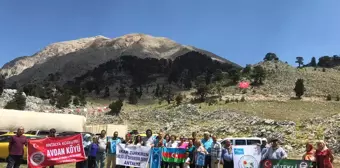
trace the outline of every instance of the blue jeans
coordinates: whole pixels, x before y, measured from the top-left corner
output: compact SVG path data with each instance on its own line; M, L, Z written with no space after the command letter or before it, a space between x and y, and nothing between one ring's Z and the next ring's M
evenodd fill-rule
M97 152L96 159L96 168L105 168L105 164L106 154L105 152L99 152L98 154Z

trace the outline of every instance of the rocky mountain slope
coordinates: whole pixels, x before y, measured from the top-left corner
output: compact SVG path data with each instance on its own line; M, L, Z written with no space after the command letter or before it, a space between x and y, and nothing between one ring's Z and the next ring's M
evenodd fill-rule
M31 56L18 58L4 65L0 71L0 73L5 75L7 79L7 83L18 82L18 83L37 82L41 81L47 78L49 74L60 73L61 74L61 81L66 81L71 80L75 77L79 76L96 67L100 64L104 63L112 59L116 59L121 56L128 55L136 56L139 58L173 59L189 52L194 51L201 53L221 62L226 62L236 66L239 66L225 59L207 51L206 51L189 46L182 45L163 37L155 37L143 34L130 34L111 39L101 36L99 36L70 41L55 43L48 46L39 52Z

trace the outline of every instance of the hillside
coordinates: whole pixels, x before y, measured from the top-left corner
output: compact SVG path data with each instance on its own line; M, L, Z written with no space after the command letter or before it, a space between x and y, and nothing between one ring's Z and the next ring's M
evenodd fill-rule
M296 96L293 90L296 80L300 78L304 79L306 88L305 97L317 97L325 99L326 95L330 94L334 99L336 96L340 96L340 73L338 70L331 68L325 68L325 72L323 72L323 68L303 67L305 68L296 68L289 65L280 61L268 61L257 64L265 68L267 72L267 76L263 86L259 88L258 93L277 95L284 95L292 97Z

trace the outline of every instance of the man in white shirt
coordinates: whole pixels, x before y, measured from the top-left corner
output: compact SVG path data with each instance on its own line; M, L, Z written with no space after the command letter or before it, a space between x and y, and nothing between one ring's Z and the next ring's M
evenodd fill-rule
M97 155L96 156L96 168L104 168L105 166L106 153L107 149L107 143L106 132L107 131L103 130L102 129L101 134L98 139L98 146L99 146Z
M217 141L217 136L215 135L213 135L212 138L213 141L211 149L211 167L214 168L219 168L219 166L221 158L222 148L221 144Z
M144 146L148 146L152 147L154 144L155 137L153 135L152 137L152 132L149 128L146 132L146 137L145 137L142 139L143 143Z

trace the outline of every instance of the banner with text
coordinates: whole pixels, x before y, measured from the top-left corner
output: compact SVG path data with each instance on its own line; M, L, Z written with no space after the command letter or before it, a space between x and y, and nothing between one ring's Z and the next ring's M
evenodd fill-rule
M261 159L261 150L259 146L255 145L250 145L248 146L234 146L233 149L233 154L234 168L243 168L248 167L255 168L259 168Z
M261 168L308 168L312 167L312 162L308 161L296 160L283 159L285 160L264 160L261 164Z
M116 147L116 164L118 165L134 167L140 167L145 168L147 165L148 160L151 148L146 146L128 145L123 144L119 143Z
M34 168L50 166L77 162L85 160L85 155L83 147L83 142L81 134L76 134L78 135L63 137L50 138L36 139L32 139L28 140L28 156L27 160L29 168Z

